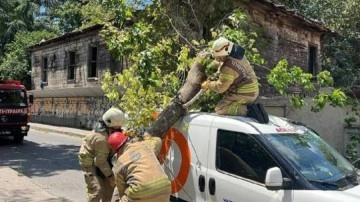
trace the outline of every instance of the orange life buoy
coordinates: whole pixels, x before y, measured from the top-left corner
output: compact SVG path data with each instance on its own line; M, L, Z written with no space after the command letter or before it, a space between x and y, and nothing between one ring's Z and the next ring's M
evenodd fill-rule
M171 146L171 140L173 140L178 146L180 150L181 156L181 162L180 169L176 177L171 181L172 193L176 193L181 190L184 186L186 182L189 173L190 167L191 158L190 151L187 140L185 138L181 132L174 128L170 128L165 135L161 150L159 156L160 165L161 164L163 164Z

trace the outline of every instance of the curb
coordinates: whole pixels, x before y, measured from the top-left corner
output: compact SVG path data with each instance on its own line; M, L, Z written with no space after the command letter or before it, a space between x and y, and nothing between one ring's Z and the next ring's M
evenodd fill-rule
M32 129L48 133L58 133L71 136L83 138L86 134L87 133L82 134L74 132L68 131L64 131L67 129L56 129L44 127L35 126L31 125L31 122L30 125L30 129Z

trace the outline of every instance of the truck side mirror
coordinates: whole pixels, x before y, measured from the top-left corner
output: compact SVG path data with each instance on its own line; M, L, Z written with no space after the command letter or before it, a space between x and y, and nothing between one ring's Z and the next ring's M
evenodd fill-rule
M282 174L280 168L276 167L274 167L269 169L268 168L265 179L265 184L267 189L270 190L276 191L281 189L282 187L283 189L283 179Z
M30 104L33 104L34 98L34 97L31 93L29 96L29 100Z

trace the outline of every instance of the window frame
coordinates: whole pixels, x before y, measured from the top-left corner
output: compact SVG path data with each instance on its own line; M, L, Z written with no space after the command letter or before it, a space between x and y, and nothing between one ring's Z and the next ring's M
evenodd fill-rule
M88 58L89 56L88 65L88 78L95 78L97 77L98 59L99 49L97 45L90 45L89 47L89 51ZM95 59L94 56L94 50L96 50Z
M308 59L307 72L310 73L315 77L318 72L318 45L310 43L308 45Z
M75 75L76 69L76 51L74 50L72 50L67 52L69 59L68 58L67 71L67 80L71 80L69 81L75 80L76 74ZM72 55L73 57L73 62L72 59ZM72 78L71 76L72 74Z
M215 168L220 172L225 173L234 176L257 182L261 184L265 184L265 178L267 170L268 169L274 167L279 167L281 170L281 167L278 162L269 151L254 135L236 131L225 130L223 129L218 129L217 131L216 144L216 149ZM245 135L258 145L258 147L262 148L262 149L264 153L267 157L264 159L269 159L273 162L273 166L268 166L268 168L260 173L256 171L254 166L252 165L245 159L240 156L238 157L241 159L248 165L250 166L251 170L246 170L250 173L252 169L256 174L258 179L249 177L252 175L244 176L246 175L241 175L238 173L228 172L232 170L224 170L224 168L219 167L220 152L219 145L220 140L219 137L224 137L225 133L234 133L236 136L241 135ZM248 159L254 159L254 157L252 157L248 156ZM235 146L235 140L231 143ZM287 176L283 171L284 177ZM235 151L232 153L236 155ZM244 167L244 164L240 165ZM258 175L261 174L261 176Z
M49 69L49 65L48 58L47 56L43 56L42 58L41 67L41 81L45 83L49 82L48 81L48 74L47 74Z

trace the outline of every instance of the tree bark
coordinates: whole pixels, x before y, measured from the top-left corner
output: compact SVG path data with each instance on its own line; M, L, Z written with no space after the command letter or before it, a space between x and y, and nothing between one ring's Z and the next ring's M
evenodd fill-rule
M205 67L200 64L200 57L198 57L192 66L190 70L186 79L185 83L179 91L178 94L166 108L161 112L159 116L149 128L147 132L151 135L162 138L167 130L170 129L173 124L182 116L187 112L187 108L183 105L190 101L201 89L201 83L206 80Z

